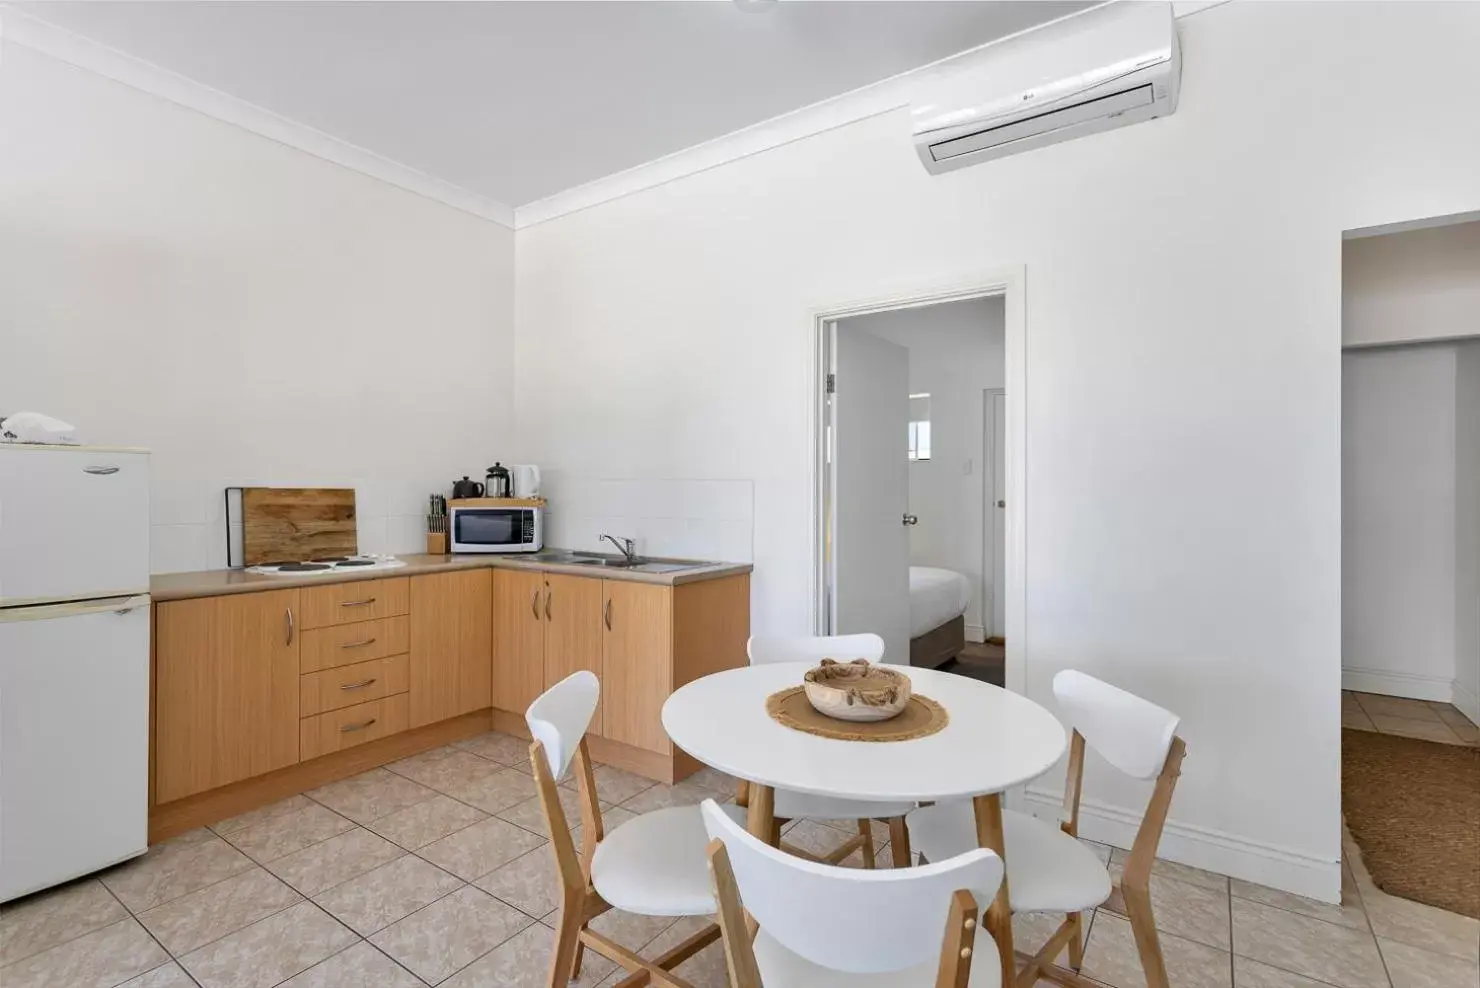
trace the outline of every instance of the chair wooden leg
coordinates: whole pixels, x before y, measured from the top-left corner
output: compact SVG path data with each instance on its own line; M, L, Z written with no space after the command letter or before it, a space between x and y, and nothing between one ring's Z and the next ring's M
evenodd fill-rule
M582 951L580 935L584 920L584 903L567 895L562 905L557 929L555 946L552 952L549 979L549 988L566 988L576 975Z
M901 816L889 819L890 843L893 865L897 868L912 866L913 862L909 837L909 833L905 818Z
M863 818L856 821L861 842L861 852L864 868L874 869L876 865L875 852L870 819Z
M570 976L571 980L575 980L580 977L582 968L585 950L585 944L578 939L575 950L573 961L571 965L571 972Z
M1145 976L1148 988L1169 988L1169 981L1155 925L1149 888L1127 888L1122 886L1122 896Z
M1069 915L1069 920L1072 924L1072 932L1068 943L1069 967L1077 973L1082 969L1083 963L1084 942L1083 935L1083 912L1076 912Z

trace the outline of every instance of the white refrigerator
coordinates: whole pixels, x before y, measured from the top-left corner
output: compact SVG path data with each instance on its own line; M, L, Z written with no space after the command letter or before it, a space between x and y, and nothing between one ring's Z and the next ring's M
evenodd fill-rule
M149 456L145 450L99 447L0 444L0 903L37 891L143 853L147 846L149 663Z

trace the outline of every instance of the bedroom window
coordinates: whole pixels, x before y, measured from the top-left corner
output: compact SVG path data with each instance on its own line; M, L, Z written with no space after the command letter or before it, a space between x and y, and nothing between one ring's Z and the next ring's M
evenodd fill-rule
M930 397L929 393L909 394L908 446L907 453L909 461L927 460L931 459L931 442Z

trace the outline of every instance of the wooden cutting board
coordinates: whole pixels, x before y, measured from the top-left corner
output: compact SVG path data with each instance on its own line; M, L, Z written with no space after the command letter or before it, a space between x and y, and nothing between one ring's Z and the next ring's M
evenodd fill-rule
M281 561L303 561L313 558L352 555L357 551L355 489L275 488L242 488L242 506L244 562L249 566Z

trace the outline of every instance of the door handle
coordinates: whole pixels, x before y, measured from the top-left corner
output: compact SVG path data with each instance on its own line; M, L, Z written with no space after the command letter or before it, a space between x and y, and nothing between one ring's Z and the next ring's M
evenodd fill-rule
M111 475L119 472L120 468L112 465L104 466L92 465L83 468L85 473L92 475Z
M535 619L539 620L540 615L539 610L539 590L535 589L532 593L531 602L532 613Z
M1000 509L1005 509L1006 505L1005 500L998 500L995 505Z
M907 526L913 526L918 524L919 519L917 515L909 513L905 513L903 516L902 523Z
M294 638L294 619L291 607L285 609L286 625L286 645L292 645Z
M547 588L546 592L544 610L544 614L547 621L551 620L551 603L553 596L553 591Z
M604 608L604 622L605 626L608 631L612 630L612 603L610 597L605 601Z

